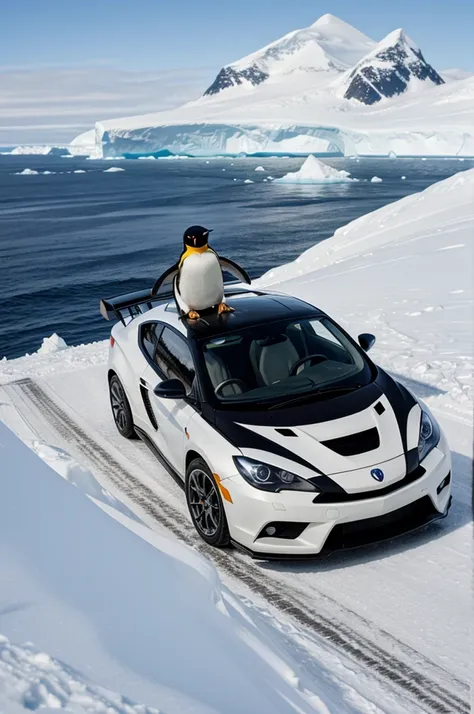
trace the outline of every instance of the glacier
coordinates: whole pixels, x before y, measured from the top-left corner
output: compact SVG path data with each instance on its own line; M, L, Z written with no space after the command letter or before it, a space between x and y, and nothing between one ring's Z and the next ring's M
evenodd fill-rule
M474 100L474 76L446 82L425 59L417 45L401 30L397 30L378 43L332 15L325 15L310 27L292 32L252 54L223 68L207 92L198 99L173 110L97 122L94 129L78 136L70 147L71 153L91 153L94 158L105 158L182 155L194 157L253 155L302 155L330 153L348 156L367 155L387 156L391 153L400 156L474 156L474 122L472 112ZM374 76L377 80L376 90L367 85Z

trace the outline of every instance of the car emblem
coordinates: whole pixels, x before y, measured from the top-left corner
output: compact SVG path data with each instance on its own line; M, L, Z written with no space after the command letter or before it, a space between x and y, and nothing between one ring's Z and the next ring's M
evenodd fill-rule
M384 479L384 473L381 469L377 468L373 469L370 471L372 478L381 483Z

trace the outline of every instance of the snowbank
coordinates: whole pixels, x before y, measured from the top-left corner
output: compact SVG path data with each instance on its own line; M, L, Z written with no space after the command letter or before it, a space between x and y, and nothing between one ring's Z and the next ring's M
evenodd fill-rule
M472 307L474 212L474 168L460 173L362 217L337 230L332 237L317 244L291 263L275 268L254 282L255 286L273 286L317 304L347 325L352 333L373 332L379 337L373 355L376 362L412 379L420 379L436 388L435 392L446 407L463 414L463 418L472 419L472 401L474 396Z
M0 423L2 470L0 480L0 571L2 575L2 611L0 649L0 711L12 712L44 706L87 712L115 712L119 714L149 714L158 710L170 714L240 714L247 712L307 713L328 711L305 677L282 647L277 633L257 627L243 607L227 600L214 567L190 548L161 533L156 533L103 503L100 508L76 488L62 479Z
M63 338L60 337L55 333L48 338L44 338L41 347L37 350L38 354L47 354L52 352L56 352L64 349L68 347L66 343Z
M343 183L356 180L350 178L350 173L343 170L338 170L326 164L318 159L314 156L310 155L297 172L291 172L278 179L274 179L274 183L297 184Z

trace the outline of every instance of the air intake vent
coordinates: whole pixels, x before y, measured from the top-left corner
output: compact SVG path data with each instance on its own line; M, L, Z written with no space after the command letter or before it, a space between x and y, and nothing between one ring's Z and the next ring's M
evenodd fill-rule
M144 405L150 422L155 430L158 430L158 427L149 396L149 391L140 384L140 390Z
M276 428L275 430L280 434L287 437L297 437L297 435L295 432L288 428Z
M376 427L362 432L355 433L350 435L321 442L324 446L343 456L350 456L365 453L377 449L380 445L380 440L378 431Z

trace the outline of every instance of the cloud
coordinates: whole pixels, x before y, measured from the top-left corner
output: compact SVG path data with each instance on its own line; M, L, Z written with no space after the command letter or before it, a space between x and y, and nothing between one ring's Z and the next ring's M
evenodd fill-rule
M69 143L76 135L93 127L96 121L123 116L159 111L172 108L201 95L212 80L213 70L205 68L135 71L129 71L106 65L98 64L94 66L19 68L0 68L0 147L22 143Z

